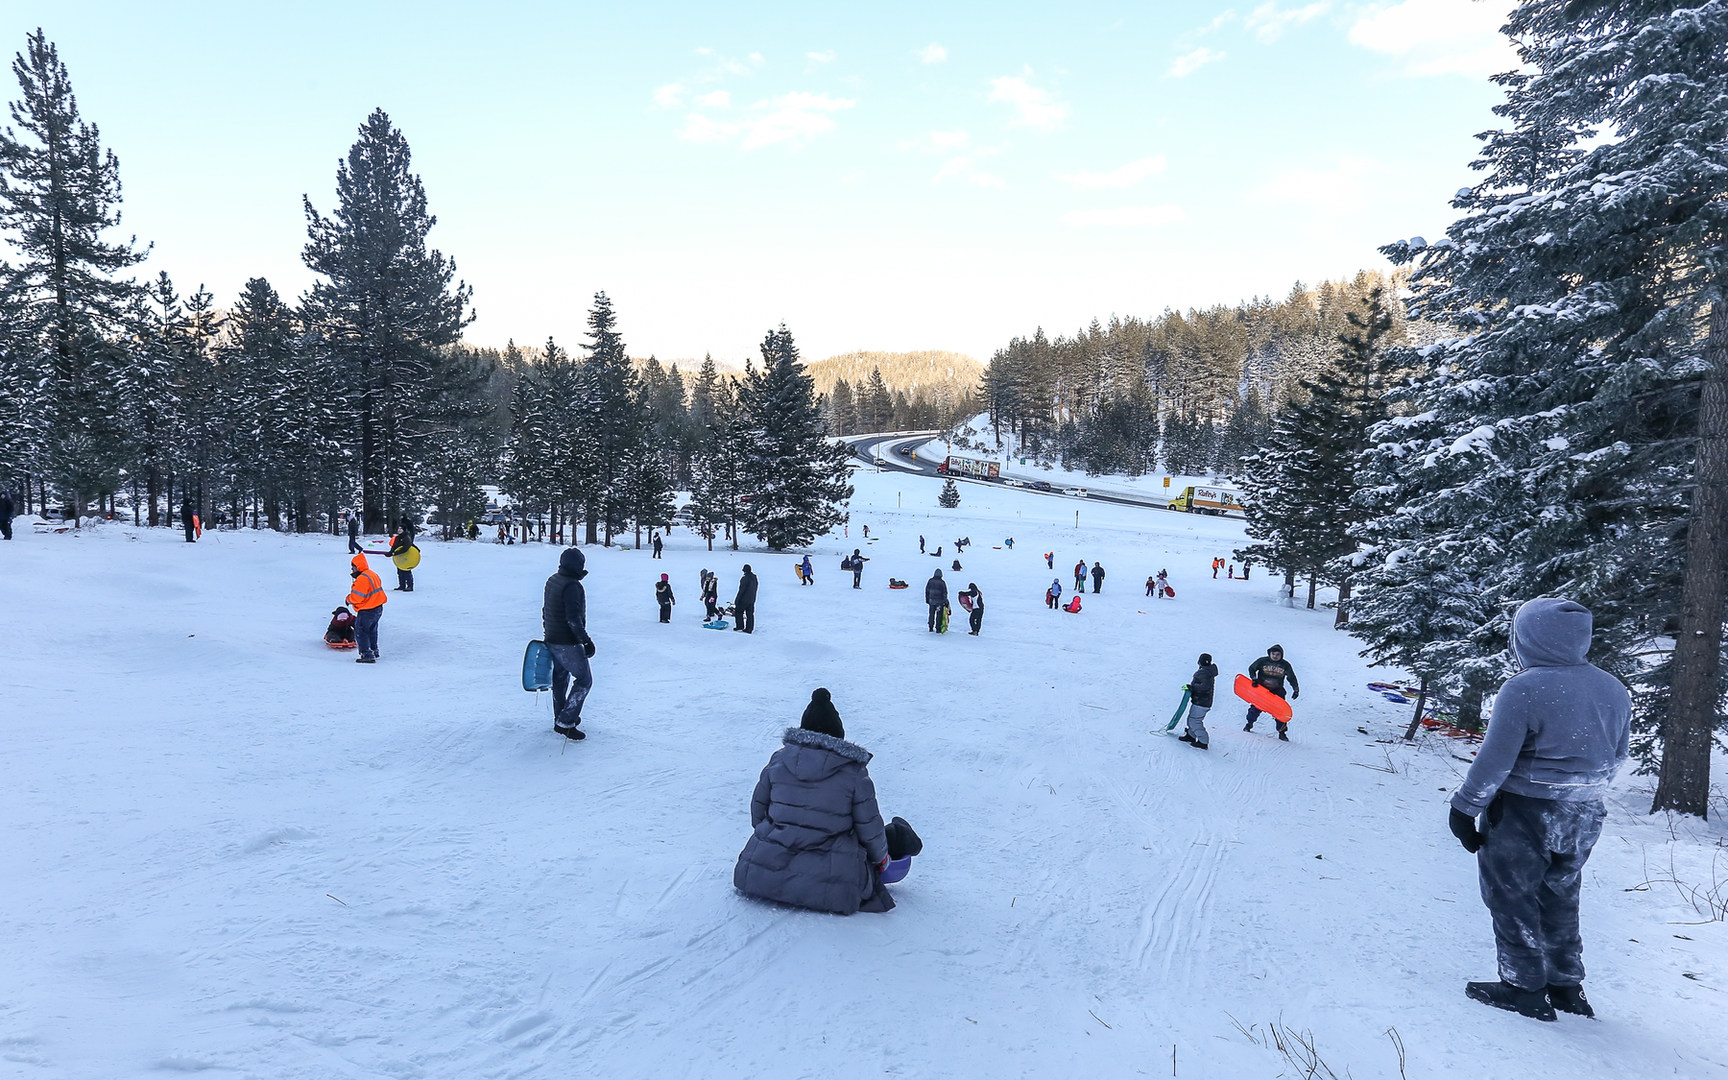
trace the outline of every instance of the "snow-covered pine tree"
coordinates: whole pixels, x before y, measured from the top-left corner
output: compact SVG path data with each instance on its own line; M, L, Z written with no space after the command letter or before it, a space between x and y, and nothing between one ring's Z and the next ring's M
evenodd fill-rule
M746 479L746 449L751 430L739 406L735 382L715 377L711 360L706 360L698 381L692 411L694 417L709 417L707 429L710 438L696 460L691 510L712 551L713 532L723 527L734 550L738 549L738 528ZM753 369L747 362L746 378L754 378Z
M409 445L423 417L431 371L440 348L454 344L473 316L468 307L472 292L455 278L455 263L426 244L435 222L420 178L412 172L409 145L381 108L370 114L337 174L337 206L327 219L303 198L309 232L302 259L318 278L306 298L305 312L322 338L354 370L352 406L358 431L363 516L367 532L377 532L404 512L408 485L419 463L412 459Z
M30 427L40 438L24 440L36 463L80 514L87 499L115 489L125 464L127 423L121 389L127 354L118 346L132 311L136 285L121 275L144 258L131 240L116 245L102 238L120 222L119 164L113 152L102 148L97 127L81 118L68 74L54 46L38 28L12 65L21 94L10 106L12 125L0 130L0 229L19 261L7 267L0 291L8 297L11 395L28 395L18 409L34 418ZM42 380L32 391L27 380L34 375Z
M954 480L950 478L945 480L938 497L939 506L950 509L957 507L961 500L960 492Z
M431 372L429 400L421 430L423 443L415 455L422 461L423 491L437 510L436 523L441 525L444 540L457 536L466 521L482 515L486 503L482 484L493 476L500 460L501 442L493 426L492 386L500 373L490 355L465 346L456 346L442 351Z
M578 367L578 395L569 414L574 423L570 444L578 495L585 514L588 544L602 541L609 546L613 536L627 526L631 500L624 481L643 435L642 417L634 407L636 380L609 296L596 292L587 320L590 338L584 345L587 355Z
M851 497L846 447L830 442L811 379L805 372L791 333L783 324L766 335L761 348L764 366L760 374L748 373L738 395L749 432L744 473L751 498L744 508L743 525L775 551L804 546L845 518L843 503Z
M1517 601L1536 595L1567 595L1593 608L1599 660L1638 683L1641 729L1660 733L1661 775L1653 808L1706 814L1710 751L1723 714L1723 618L1728 579L1728 148L1728 2L1538 0L1515 8L1505 28L1519 45L1524 70L1504 77L1506 130L1489 133L1477 164L1488 176L1454 201L1464 214L1433 247L1413 240L1386 248L1396 262L1419 261L1411 315L1449 324L1458 335L1420 404L1449 422L1434 438L1435 450L1472 466L1449 487L1426 495L1441 528L1464 531L1463 543L1501 542L1504 559L1485 587L1499 626ZM1507 497L1487 502L1479 494L1497 489Z

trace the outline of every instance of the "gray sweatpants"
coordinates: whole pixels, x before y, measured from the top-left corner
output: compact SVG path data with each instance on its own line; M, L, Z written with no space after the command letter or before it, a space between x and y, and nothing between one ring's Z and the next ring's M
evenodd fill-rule
M1581 872L1599 836L1606 813L1602 801L1558 802L1502 792L1491 802L1484 817L1485 842L1478 855L1481 896L1492 916L1500 979L1524 990L1540 990L1549 985L1566 986L1580 985L1584 977L1579 907Z
M1204 745L1209 745L1209 736L1203 721L1212 706L1202 706L1190 704L1186 719L1185 732L1192 737L1195 742Z

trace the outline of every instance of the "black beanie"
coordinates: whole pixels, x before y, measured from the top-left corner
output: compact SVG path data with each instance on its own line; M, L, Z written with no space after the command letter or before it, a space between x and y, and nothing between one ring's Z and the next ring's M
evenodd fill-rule
M802 729L817 732L840 739L845 737L841 720L832 704L830 692L825 688L818 688L812 693L810 703L804 711L800 725Z
M1212 663L1214 661L1210 653L1201 653L1197 661L1202 665L1207 665Z

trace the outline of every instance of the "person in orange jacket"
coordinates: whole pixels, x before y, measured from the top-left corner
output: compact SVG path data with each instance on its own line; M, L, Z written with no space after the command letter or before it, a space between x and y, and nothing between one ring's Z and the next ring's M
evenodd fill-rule
M378 625L387 596L379 576L370 568L364 553L357 553L351 560L352 589L345 600L356 612L355 636L359 653L356 663L374 664L378 656Z

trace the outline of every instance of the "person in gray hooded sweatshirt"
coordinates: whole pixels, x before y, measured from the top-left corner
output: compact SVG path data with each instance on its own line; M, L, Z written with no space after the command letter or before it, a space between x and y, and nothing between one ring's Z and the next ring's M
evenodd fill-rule
M1581 873L1603 826L1607 787L1627 757L1631 708L1628 690L1617 678L1587 662L1593 627L1592 612L1572 600L1540 597L1522 604L1514 617L1510 647L1523 670L1507 681L1497 695L1485 739L1465 780L1452 799L1448 825L1467 851L1478 854L1481 895L1492 916L1500 981L1467 983L1466 992L1473 1000L1542 1020L1555 1020L1555 1009L1585 1016L1595 1015L1581 988L1584 976L1579 910ZM1477 831L1477 816L1485 816L1485 829Z
M889 859L889 842L867 767L871 754L845 739L843 727L826 688L816 689L798 727L785 730L783 744L760 774L751 802L752 834L735 863L734 884L741 892L760 899L839 914L888 911L896 905L879 878Z

